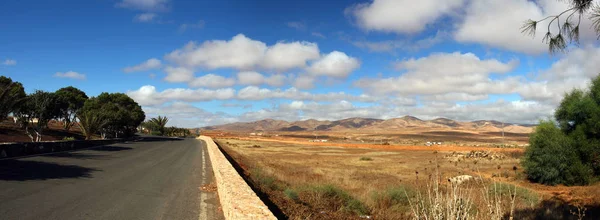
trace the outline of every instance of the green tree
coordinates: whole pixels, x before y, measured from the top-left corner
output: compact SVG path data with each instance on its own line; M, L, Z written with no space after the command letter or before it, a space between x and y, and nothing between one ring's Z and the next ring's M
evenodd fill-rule
M557 184L576 185L587 184L596 176L600 176L600 75L593 79L589 90L585 91L576 89L565 95L555 112L556 125L550 122L543 122L530 137L530 146L526 151L526 155L523 161L524 167L529 179L546 184Z
M593 4L593 0L565 0L569 3L569 7L560 13L535 20L530 19L525 22L521 29L523 33L534 36L539 25L543 25L547 31L542 40L549 45L549 51L552 53L563 51L569 43L579 44L579 35L581 20L587 17L592 20L592 29L600 36L600 6Z
M136 132L137 128L145 119L145 114L142 109L141 106L128 96L122 93L103 93L98 96L87 100L80 112L84 112L97 111L104 120L106 120L106 124L100 129L103 137L113 137L115 138L132 136Z
M5 119L8 115L8 114L16 112L19 108L19 104L22 103L26 96L24 89L21 83L17 82L13 82L11 78L0 76L0 120Z
M19 107L19 109L16 114L23 128L25 128L26 132L31 139L36 142L42 141L42 137L44 129L47 128L48 122L58 116L58 109L56 103L56 97L53 93L37 90L35 92L26 96L26 97ZM31 127L36 135L35 139L29 130Z
M152 131L161 136L166 134L166 124L167 124L169 120L167 117L158 115L160 116L155 118L151 118L147 123Z
M573 140L566 135L551 121L543 121L537 126L535 131L530 138L530 146L526 150L522 164L530 180L544 184L553 185L559 184L572 185L581 185L589 183L592 176L591 169L583 164L577 153L573 150L574 144Z
M70 86L59 89L55 92L57 99L57 104L59 109L59 113L58 117L63 120L63 128L68 131L73 125L75 121L76 114L83 106L88 97L84 92L74 87Z

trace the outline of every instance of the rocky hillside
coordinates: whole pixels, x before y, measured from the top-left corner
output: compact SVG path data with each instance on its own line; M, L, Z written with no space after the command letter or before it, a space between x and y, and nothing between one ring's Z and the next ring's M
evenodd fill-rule
M396 129L411 128L444 128L455 129L472 130L488 132L501 132L503 127L505 132L520 133L529 133L533 131L533 126L504 123L492 120L480 120L469 122L462 122L444 118L439 118L431 120L424 120L411 116L405 116L403 117L384 120L380 119L364 118L351 118L334 121L321 121L313 119L291 122L280 120L267 119L253 122L240 122L222 125L201 128L206 130L247 131L257 132L264 131L341 131L360 130L367 131L371 130L376 131L384 130L388 131Z

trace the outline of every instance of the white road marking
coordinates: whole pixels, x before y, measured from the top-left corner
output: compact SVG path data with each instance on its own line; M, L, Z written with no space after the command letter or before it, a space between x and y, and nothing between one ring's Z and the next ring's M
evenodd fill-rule
M202 191L200 194L200 207L199 220L207 220L208 218L208 210L207 203L203 200L202 195ZM202 163L201 176L202 180L201 182L203 185L208 184L206 180L207 180L206 175L206 168L207 170L205 151L204 149L201 149L201 159ZM205 192L207 196L208 194L209 193ZM204 145L200 145L201 148Z

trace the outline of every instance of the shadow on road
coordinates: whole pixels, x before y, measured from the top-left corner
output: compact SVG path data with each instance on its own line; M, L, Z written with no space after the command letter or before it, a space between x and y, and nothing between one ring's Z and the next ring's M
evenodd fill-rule
M149 136L143 136L138 140L135 142L149 142L166 141L180 141L184 139L182 138L167 137Z
M91 177L91 172L100 171L100 170L78 166L72 165L62 165L54 163L22 160L2 160L0 163L0 180L15 181L41 180L54 179L77 178L87 178Z
M598 216L600 216L600 205L587 206L583 207L579 207L567 204L566 202L553 199L541 201L543 202L534 208L531 208L515 210L514 215L514 219L524 219L557 220L561 220L565 219L567 220L574 219L572 220L580 219L579 214L586 214L581 219L598 219ZM504 217L508 219L509 215Z
M62 153L56 153L52 154L42 155L44 157L66 158L83 159L101 159L105 157L107 157L107 155L94 155L82 153L74 152L64 152Z
M134 149L130 147L112 146L100 146L102 147L98 147L89 149L87 150L98 151L108 151L112 152L113 151L119 151L130 150Z

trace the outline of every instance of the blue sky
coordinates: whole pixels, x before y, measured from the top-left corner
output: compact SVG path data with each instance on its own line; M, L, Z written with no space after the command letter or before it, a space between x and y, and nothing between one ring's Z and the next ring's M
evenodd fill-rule
M173 0L19 1L7 0L0 3L0 73L24 84L28 93L37 89L51 91L70 85L78 87L91 96L104 92L125 92L143 106L148 116L165 115L170 116L172 125L191 127L272 118L291 121L311 118L329 120L354 117L392 118L412 115L426 119L445 117L461 120L491 119L517 123L531 123L551 115L564 92L585 86L600 68L600 53L595 33L582 27L581 45L569 47L568 53L549 55L541 39L542 29L534 39L521 34L519 28L524 20L539 18L564 10L567 5L556 0L509 0L500 2L492 0L451 0L440 3L434 0L424 0L417 5L408 0L278 1L189 1ZM597 60L599 64L584 64L583 59ZM581 25L591 25L585 19Z

